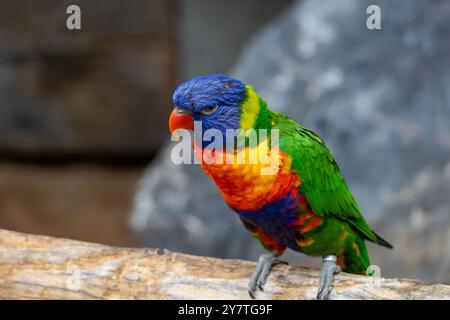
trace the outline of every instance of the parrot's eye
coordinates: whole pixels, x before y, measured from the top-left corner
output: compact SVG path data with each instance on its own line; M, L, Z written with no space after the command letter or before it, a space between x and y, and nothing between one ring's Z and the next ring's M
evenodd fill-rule
M215 106L207 107L201 110L200 112L203 114L208 115L214 113L218 108L218 107L216 104Z

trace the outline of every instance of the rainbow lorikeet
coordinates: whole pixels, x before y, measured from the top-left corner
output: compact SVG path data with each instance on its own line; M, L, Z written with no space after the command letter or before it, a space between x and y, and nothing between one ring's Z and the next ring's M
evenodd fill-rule
M327 299L331 291L334 274L341 270L356 274L365 274L370 262L365 243L365 239L392 249L390 244L375 233L366 222L332 155L321 138L308 129L280 113L270 110L265 101L254 92L252 87L227 76L218 74L198 77L181 84L175 91L173 97L175 108L169 119L169 126L172 132L181 129L194 129L193 122L200 121L202 133L212 128L222 133L224 138L230 130L257 130L278 131L278 145L273 148L272 136L268 134L265 139L257 140L256 148L265 145L278 152L279 160L273 174L261 174L262 164L257 162L229 163L225 161L214 163L202 161L202 168L215 182L227 203L238 215L244 225L262 244L269 252L260 256L256 269L248 285L249 294L254 297L257 288L261 290L273 265L286 248L312 256L323 257L317 298ZM208 147L194 143L194 148L204 151ZM233 153L247 149L239 149L233 140Z

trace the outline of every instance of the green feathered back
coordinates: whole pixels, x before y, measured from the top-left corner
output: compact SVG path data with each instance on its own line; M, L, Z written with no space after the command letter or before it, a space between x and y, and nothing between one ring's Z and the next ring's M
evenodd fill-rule
M315 214L323 217L330 216L343 220L347 223L363 238L387 247L393 247L373 232L363 217L357 204L354 198L342 176L339 168L331 153L328 149L325 144L316 134L294 121L279 113L271 111L267 109L271 119L272 127L279 129L280 143L280 149L292 157L292 168L296 170L302 181L300 190L306 197L312 210Z

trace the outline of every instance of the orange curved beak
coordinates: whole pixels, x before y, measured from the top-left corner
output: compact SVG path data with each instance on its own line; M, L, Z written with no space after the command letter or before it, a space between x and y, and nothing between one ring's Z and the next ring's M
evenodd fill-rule
M175 130L180 129L194 130L194 123L192 117L187 113L182 113L178 112L175 110L173 110L170 116L169 121L169 128L172 134Z

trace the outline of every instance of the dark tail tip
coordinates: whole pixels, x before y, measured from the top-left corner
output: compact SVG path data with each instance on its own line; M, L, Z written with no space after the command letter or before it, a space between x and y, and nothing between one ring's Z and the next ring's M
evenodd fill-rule
M393 249L393 246L388 242L379 236L380 235L375 234L375 235L377 239L376 238L376 243L387 248L392 249Z

